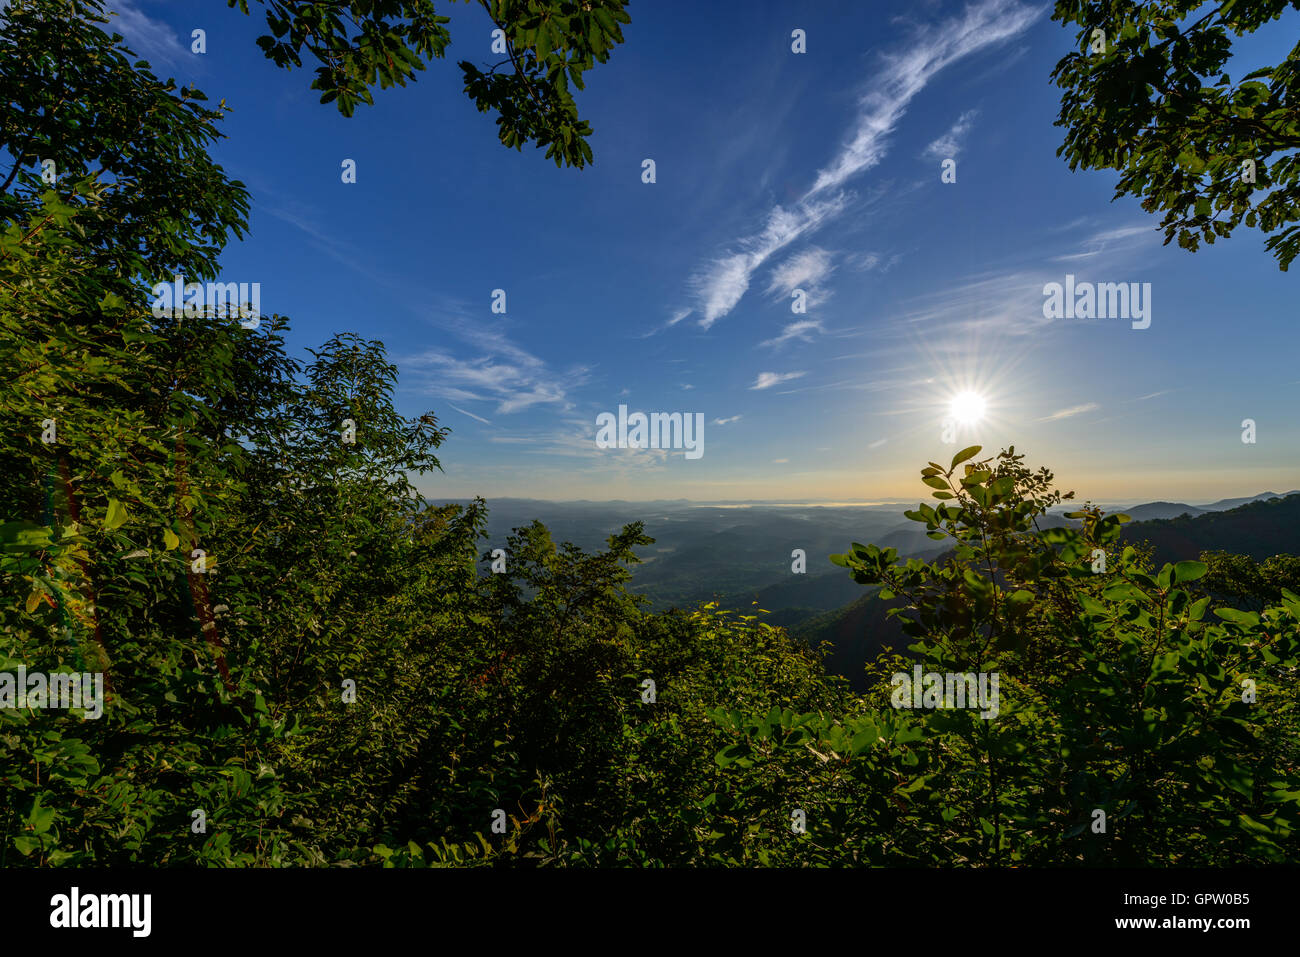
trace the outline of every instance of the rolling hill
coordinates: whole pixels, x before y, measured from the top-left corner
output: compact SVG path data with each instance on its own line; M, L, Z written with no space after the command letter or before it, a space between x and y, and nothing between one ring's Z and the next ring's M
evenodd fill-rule
M1300 492L1281 497L1254 497L1238 500L1247 503L1225 510L1212 510L1210 505L1198 514L1133 522L1124 526L1123 541L1128 544L1146 543L1152 546L1155 565L1196 558L1204 551L1221 551L1247 555L1259 562L1276 554L1300 554ZM855 690L863 690L863 665L888 647L904 652L910 642L895 620L887 616L888 609L900 605L898 598L887 603L876 599L874 587L847 605L788 626L791 633L814 647L829 641L834 649L826 661L827 670L847 677ZM1161 511L1161 506L1191 509L1162 502L1120 510L1131 516ZM840 575L852 584L846 571Z

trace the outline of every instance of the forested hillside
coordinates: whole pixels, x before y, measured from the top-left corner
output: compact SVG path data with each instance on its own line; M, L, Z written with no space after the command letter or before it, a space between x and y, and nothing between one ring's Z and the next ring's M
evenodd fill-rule
M1250 503L1219 512L1203 512L1195 517L1130 522L1123 525L1122 540L1140 546L1158 562L1174 562L1195 557L1208 563L1211 570L1205 584L1217 598L1258 607L1279 600L1282 588L1300 589L1299 560L1291 556L1300 537L1300 495ZM798 622L789 630L816 649L826 642L831 652L826 660L829 671L847 677L856 689L866 680L862 669L886 647L902 651L911 643L889 610L904 605L901 599L882 601L872 592L842 607ZM955 556L944 552L936 561L944 562ZM1129 515L1138 510L1122 509L1115 513Z
M1153 559L1157 561L1173 561L1208 550L1218 550L1244 555L1262 561L1276 554L1295 554L1297 531L1300 527L1300 494L1249 503L1226 511L1211 512L1193 517L1179 517L1143 522L1125 528L1125 541L1148 543L1153 549Z

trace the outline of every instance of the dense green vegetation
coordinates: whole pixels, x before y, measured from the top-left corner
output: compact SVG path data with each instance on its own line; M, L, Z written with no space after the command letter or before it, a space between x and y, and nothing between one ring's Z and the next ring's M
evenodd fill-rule
M521 150L526 142L546 149L546 156L560 166L584 167L593 160L590 125L580 118L570 85L583 90L585 73L608 60L615 46L623 41L622 27L631 21L623 0L466 0L483 9L495 28L490 52L497 60L484 69L467 59L459 62L465 91L482 113L495 113L501 143ZM310 85L324 103L333 103L344 116L352 116L358 103L373 104L373 89L407 85L430 60L444 58L452 37L446 25L451 19L436 12L434 0L352 0L340 3L317 0L253 0L264 8L268 32L256 41L268 59L283 69L301 68L304 52L320 63ZM249 14L249 0L227 0L228 6Z
M1270 64L1234 60L1234 40L1260 31L1300 5L1296 0L1247 0L1225 3L1180 0L1057 0L1052 19L1074 29L1076 49L1061 59L1052 76L1063 91L1058 124L1066 129L1059 152L1073 168L1118 170L1116 196L1136 195L1146 211L1161 214L1166 244L1175 239L1190 251L1227 237L1243 225L1268 235L1265 245L1284 271L1300 252L1300 121L1295 105L1300 88L1300 44L1293 45L1281 62Z
M42 17L42 5L13 5L0 31L0 137L17 162L4 191L0 237L0 362L7 371L0 426L0 670L103 671L109 699L100 719L48 708L0 708L0 865L518 865L1237 864L1294 858L1300 797L1296 684L1300 606L1290 571L1182 561L1157 568L1120 540L1121 518L1084 508L1067 528L1036 523L1062 496L1013 449L979 461L976 447L922 473L937 502L909 514L952 551L930 563L860 544L834 561L890 601L926 670L1000 674L999 715L988 720L972 709L900 709L891 704L891 674L914 663L891 654L872 662L862 694L826 673L819 653L757 618L702 608L654 615L625 586L646 534L633 523L593 554L554 541L540 524L519 528L506 544L506 571L486 574L483 505L430 507L410 477L436 471L447 434L432 414L407 420L393 408L394 369L379 342L336 335L303 363L286 353L278 315L249 330L229 316L154 317L147 289L172 271L212 279L221 244L244 227L246 194L205 156L219 115L132 65L93 24ZM39 155L59 157L57 183L42 181ZM1259 607L1237 611L1221 595L1241 594Z
M1150 545L1154 561L1171 561L1205 551L1225 551L1262 560L1294 550L1294 530L1300 523L1300 495L1249 503L1228 511L1143 522L1125 530L1125 538Z

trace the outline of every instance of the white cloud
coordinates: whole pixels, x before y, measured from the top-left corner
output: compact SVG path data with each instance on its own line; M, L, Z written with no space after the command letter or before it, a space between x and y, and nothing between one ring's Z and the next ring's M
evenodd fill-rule
M788 341L795 339L803 341L811 341L810 331L825 332L819 321L809 320L803 320L786 325L781 334L777 337L761 342L760 346L767 346L778 347Z
M393 359L405 375L428 393L452 401L496 401L496 412L503 414L518 412L536 405L555 405L565 412L572 406L567 397L569 389L584 385L588 378L588 369L579 366L560 373L549 368L546 362L510 342L499 330L482 328L467 311L450 302L443 305L449 316L434 316L434 321L468 344L477 354L467 358L442 349L430 349L422 353Z
M978 113L978 110L970 110L962 114L951 128L942 136L932 142L924 151L924 155L940 159L955 159L961 151L964 145L963 141L968 134Z
M906 310L902 317L910 324L922 323L947 329L969 332L980 330L1010 335L1031 334L1052 321L1042 316L1042 290L1046 273L1027 270L1007 273L985 274L965 278L952 285L930 291L914 299L912 308Z
M1004 42L1028 28L1040 10L1011 0L988 0L967 7L963 17L923 31L914 45L905 51L884 56L885 64L879 75L886 78L861 99L862 108L854 135L828 167L820 172L809 195L838 187L851 177L878 164L887 152L887 139L913 99L935 75L953 62L985 48Z
M877 74L883 78L863 96L854 134L826 167L819 172L811 189L791 208L774 207L762 232L738 241L738 251L717 258L697 273L691 280L702 314L700 325L706 329L733 309L748 289L752 274L772 255L800 237L813 232L847 208L849 197L839 189L852 177L877 165L887 153L887 140L910 103L934 75L958 59L1011 38L1027 28L1040 11L1015 0L986 0L968 7L963 17L923 31L909 49L884 57L885 62Z
M189 54L187 47L183 46L170 26L149 16L137 8L132 0L115 0L108 9L114 14L109 23L100 25L110 31L121 33L128 47L138 56L157 64L176 64Z
M792 257L773 269L770 283L767 290L769 294L777 294L789 297L797 287L808 293L809 305L824 299L819 288L834 270L831 253L822 248L814 246Z
M485 424L492 424L490 421L475 414L467 411L449 403L450 407L454 410L475 420Z
M871 251L855 254L851 254L845 257L845 262L857 270L868 272L878 269L882 273L887 272L902 259L902 255L898 253L893 254L886 258L883 254Z
M1039 419L1038 421L1054 421L1097 410L1101 407L1096 403L1086 403L1057 411L1048 416Z
M739 414L734 416L726 418L716 418L713 420L713 424L721 426L740 420L743 417Z
M1148 224L1114 228L1096 233L1083 241L1083 251L1054 257L1051 261L1058 262L1067 262L1091 259L1107 252L1115 252L1149 243L1163 235Z
M748 289L753 273L772 256L804 235L816 230L847 207L848 197L842 193L820 201L802 201L792 209L777 206L769 212L767 223L761 232L741 241L740 246L745 251L718 258L690 280L699 299L702 315L699 324L706 329L733 309Z
M689 308L681 308L674 311L670 319L663 324L655 327L637 337L641 339L649 338L674 326L684 320L691 314L693 310Z
M772 386L804 376L807 372L801 371L796 372L784 373L760 372L754 385L750 387L752 391L766 389Z

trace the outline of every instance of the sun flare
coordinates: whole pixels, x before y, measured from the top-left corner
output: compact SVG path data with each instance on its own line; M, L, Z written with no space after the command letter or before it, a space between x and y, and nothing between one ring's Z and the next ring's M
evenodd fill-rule
M982 420L985 414L987 404L984 398L977 393L970 391L963 391L954 396L950 405L950 414L957 423L964 425L973 425Z

